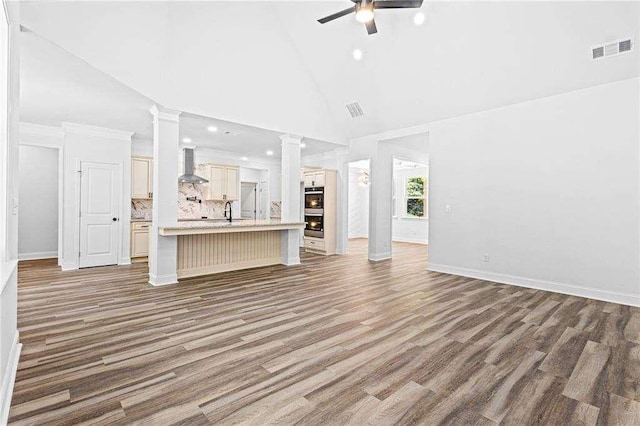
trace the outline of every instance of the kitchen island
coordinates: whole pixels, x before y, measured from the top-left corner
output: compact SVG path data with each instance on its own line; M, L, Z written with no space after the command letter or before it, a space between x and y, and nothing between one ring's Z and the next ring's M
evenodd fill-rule
M176 226L158 227L159 236L177 236L177 275L179 279L237 270L280 264L290 264L292 248L290 242L295 240L305 226L303 222L283 221L279 219L260 220L206 221L179 222ZM294 232L296 236L291 239L289 234Z

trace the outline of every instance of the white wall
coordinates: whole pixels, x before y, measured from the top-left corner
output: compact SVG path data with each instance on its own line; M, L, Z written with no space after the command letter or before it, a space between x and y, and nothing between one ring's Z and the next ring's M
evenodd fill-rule
M348 206L348 238L368 238L369 228L369 191L370 185L361 186L359 179L362 173L368 173L370 169L367 169L349 166L349 183Z
M78 173L81 161L120 164L122 172L122 197L120 218L121 236L119 244L119 264L130 264L130 228L131 206L130 202L131 160L131 133L68 123L64 123L65 134L64 153L64 162L63 247L63 270L69 270L78 268L79 238L79 193L80 189Z
M20 29L19 2L3 2L0 6L0 85L9 90L0 90L0 424L7 424L12 392L21 348L17 326L17 287L18 207L18 176L19 104Z
M640 305L639 120L639 78L634 78L435 123L431 127L430 180L430 269L630 304ZM489 254L489 262L483 262L483 254Z
M406 179L413 177L423 177L427 178L427 193L428 195L429 171L427 166L421 166L411 169L396 169L394 173L396 200L396 214L393 219L392 230L392 239L395 241L424 244L428 244L428 232L429 228L428 217L428 201L426 207L426 214L424 218L418 218L406 217L405 213L406 205Z
M58 256L58 150L54 148L27 146L19 146L19 196L20 210L18 236L18 254L20 259L26 259L49 258Z

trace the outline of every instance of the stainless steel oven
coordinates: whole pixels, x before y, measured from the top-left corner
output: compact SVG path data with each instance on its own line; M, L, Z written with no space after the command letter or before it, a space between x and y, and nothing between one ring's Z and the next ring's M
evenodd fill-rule
M324 187L313 187L311 188L305 188L305 198L304 202L305 208L305 212L318 213L322 213L324 208Z
M304 235L309 237L322 238L324 237L324 217L323 213L307 213L305 210L305 226Z

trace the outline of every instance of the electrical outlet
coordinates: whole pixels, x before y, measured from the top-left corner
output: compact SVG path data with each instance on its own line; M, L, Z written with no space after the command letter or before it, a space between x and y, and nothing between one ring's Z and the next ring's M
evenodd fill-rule
M490 260L489 254L485 253L484 255L483 253L483 262L488 263Z
M446 213L450 213L452 209L450 205L446 205L445 207L445 211Z

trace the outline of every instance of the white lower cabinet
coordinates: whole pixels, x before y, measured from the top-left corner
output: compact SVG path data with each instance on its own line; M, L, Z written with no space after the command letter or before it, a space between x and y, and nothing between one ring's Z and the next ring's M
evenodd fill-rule
M131 229L131 258L145 257L149 255L149 242L150 236L149 229L152 223L148 222L133 222Z

